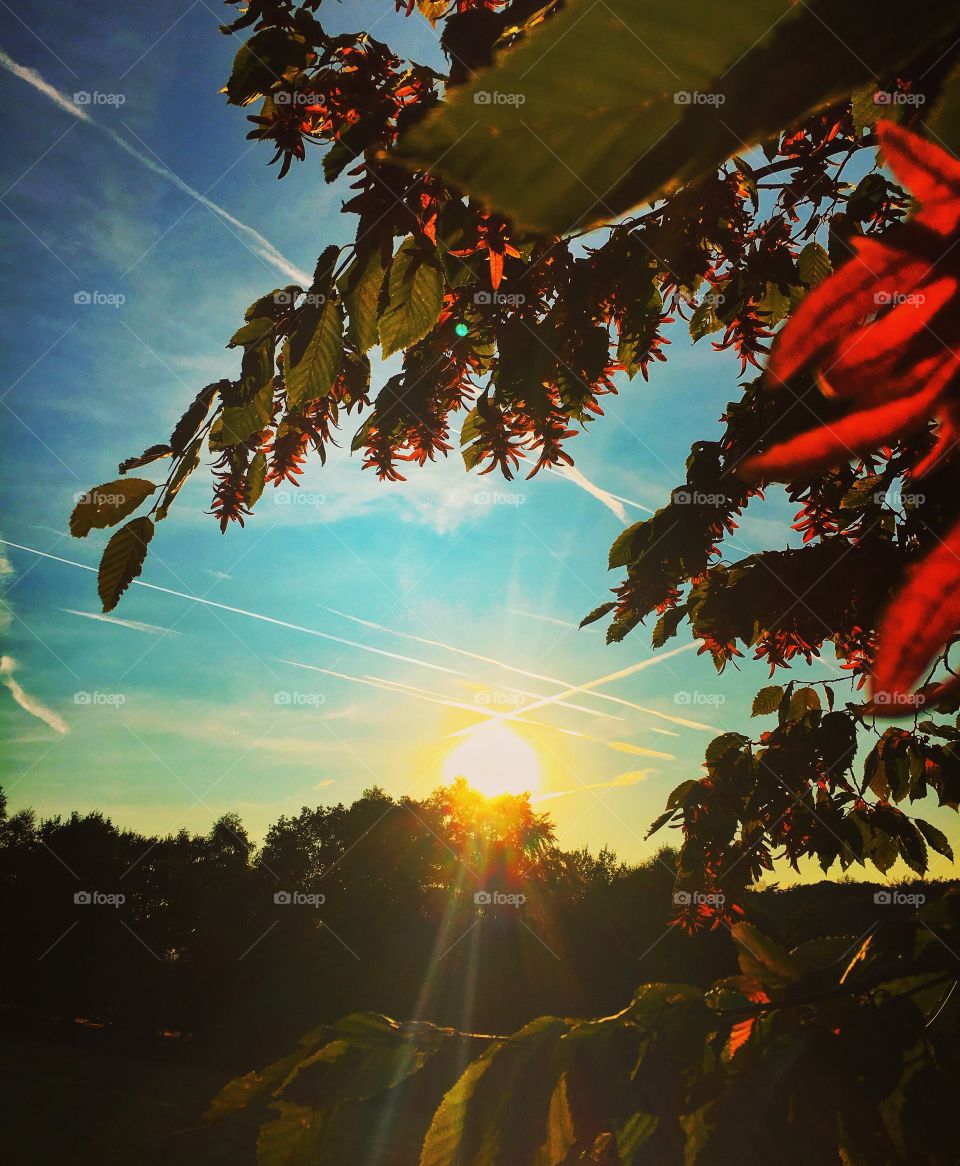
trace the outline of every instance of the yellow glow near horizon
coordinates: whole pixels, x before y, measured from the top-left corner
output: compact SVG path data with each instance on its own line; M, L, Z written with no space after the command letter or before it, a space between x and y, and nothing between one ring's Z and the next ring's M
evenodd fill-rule
M442 770L444 781L448 783L462 776L479 792L489 797L495 797L502 794L517 794L538 791L542 777L540 761L534 748L508 727L496 725L487 728L481 727L458 743L443 761Z

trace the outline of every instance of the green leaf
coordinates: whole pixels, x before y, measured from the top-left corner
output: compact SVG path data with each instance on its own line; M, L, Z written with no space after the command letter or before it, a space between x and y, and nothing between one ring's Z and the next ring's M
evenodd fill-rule
M841 99L875 74L890 75L922 45L949 34L960 22L954 0L933 0L911 15L910 37L903 36L903 7L893 0L877 0L867 21L860 6L825 0L793 5L789 0L740 0L735 4L703 4L691 0L660 6L644 0L611 0L602 4L574 0L497 57L494 65L448 93L445 103L402 135L396 153L411 168L429 170L525 227L556 235L613 218L712 170L730 156L773 137L783 127Z
M579 627L583 628L598 621L606 615L616 607L616 601L610 601L602 604L594 609L580 621Z
M257 1166L316 1166L321 1161L320 1152L330 1121L330 1114L324 1109L319 1110L297 1105L281 1100L271 1106L278 1116L262 1126L257 1141Z
M867 130L873 130L880 114L880 109L874 100L877 90L877 86L874 82L860 87L854 91L851 97L851 112L856 134L859 138Z
M172 477L166 486L157 507L155 517L156 521L161 521L167 516L170 506L180 491L187 479L199 465L203 442L203 438L198 436L182 455L179 463Z
M417 0L417 6L419 10L429 22L433 28L446 11L449 6L448 0Z
M689 332L692 339L696 341L712 333L722 330L725 326L717 317L714 305L711 301L705 300L694 310L689 323Z
M391 263L388 279L388 305L379 322L379 334L384 358L404 349L422 339L436 323L442 306L444 287L442 271L435 252L429 251L411 236L402 243Z
M378 311L379 299L385 276L390 264L390 240L386 240L387 244L386 254L380 239L375 238L358 246L357 252L338 282L338 288L347 312L348 320L346 334L348 341L361 353L365 353L378 342Z
M843 497L840 504L841 509L862 509L877 503L877 497L885 494L886 490L879 475L869 475L854 484Z
M268 337L275 327L273 320L265 317L255 317L243 325L232 337L226 347L231 348L259 343Z
M686 605L679 606L667 609L660 617L654 628L652 636L652 647L656 649L661 647L676 634L680 624L687 613Z
M664 826L676 813L675 809L669 809L660 814L651 824L644 837L646 839L650 837Z
M790 953L760 932L752 924L741 923L733 926L731 932L738 949L738 959L743 975L758 979L763 983L774 988L781 987L797 979L802 972L802 966Z
M813 240L804 247L797 259L798 273L802 282L811 288L816 286L829 276L833 270L833 266L825 247Z
M899 852L897 841L890 833L883 829L874 826L869 846L869 858L880 872L884 874L893 866L897 859Z
M273 416L273 385L269 384L264 386L260 394L246 405L224 408L221 415L210 430L210 448L220 448L245 441L258 432L266 428Z
M446 1094L435 1112L422 1147L419 1166L459 1166L459 1147L464 1134L468 1110L479 1083L491 1064L501 1045L496 1043L471 1062L456 1083Z
M928 865L928 858L923 835L916 825L905 817L900 821L897 835L900 852L908 866L916 873L922 877L926 873Z
M751 716L769 715L777 711L784 694L784 689L780 685L766 686L758 692L753 700Z
M137 468L171 456L173 451L169 444L159 444L150 447L138 457L127 459L119 465L118 472L124 476L129 470Z
M635 557L635 542L636 538L649 520L642 520L629 527L618 535L611 546L608 557L608 569L614 569L627 566Z
M926 842L934 851L953 861L954 855L947 836L939 829L923 819L915 818L915 825Z
M659 1118L655 1115L644 1113L637 1113L632 1115L618 1132L616 1138L620 1166L641 1166L650 1159L643 1148L657 1129Z
M820 697L814 688L804 687L794 692L790 699L787 716L790 721L801 719L808 711L819 711L821 707Z
M342 315L339 300L335 295L324 296L323 302L316 302L321 293L310 293L315 299L308 300L298 312L294 329L286 344L284 360L284 376L288 406L294 408L324 396L330 391L338 373L343 350Z
M148 480L139 478L123 478L118 480L102 484L81 495L70 517L69 523L71 535L80 538L85 537L94 528L102 529L116 524L139 507L146 498L156 490L156 484Z
M693 791L701 789L701 782L695 779L687 779L675 788L671 793L666 804L668 809L672 809L682 808L685 804L688 797Z
M766 286L766 292L763 298L757 305L757 312L763 316L766 327L774 327L785 319L794 308L794 295L784 295L776 284L768 282Z
M960 65L953 70L944 86L940 98L924 121L923 126L931 140L951 152L955 158L960 156Z
M742 734L734 732L727 732L713 739L705 749L705 760L708 766L714 766L722 762L729 754L742 752L750 743L748 738Z
M140 575L147 552L147 547L153 535L154 525L149 517L140 517L129 522L114 534L107 544L100 563L98 575L98 590L105 614L115 608L121 596L132 581Z
M241 372L239 380L225 385L221 390L221 396L225 405L231 407L246 405L267 389L272 393L275 371L275 339L272 329L256 343L249 344L245 347L241 364Z
M256 453L248 468L244 483L245 502L248 507L253 507L262 495L265 484L267 465L266 454L261 450Z
M349 1015L332 1026L331 1035L336 1038L326 1043L311 1056L304 1060L284 1087L284 1097L295 1102L318 1105L332 1101L368 1100L394 1087L420 1070L440 1048L453 1031L424 1022L397 1023L377 1013Z
M258 32L238 50L225 91L231 104L243 106L260 96L268 94L276 83L280 81L286 73L299 71L307 62L309 47L304 38L272 26Z
M546 1136L534 1159L533 1166L562 1166L571 1150L577 1141L568 1093L567 1074L563 1073L553 1091L548 1111Z
M188 446L207 416L214 400L221 388L229 385L229 381L222 381L207 386L201 390L176 425L169 442L174 456L181 455Z

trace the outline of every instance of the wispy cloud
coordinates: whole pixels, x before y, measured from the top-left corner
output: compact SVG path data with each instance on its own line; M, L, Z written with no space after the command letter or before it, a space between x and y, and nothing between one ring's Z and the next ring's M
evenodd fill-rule
M378 677L366 676L360 677L283 658L280 662L350 682L404 695L430 703L467 712L482 718L486 725L497 722L501 717L489 710L428 690L400 682ZM675 755L620 741L612 741L589 733L558 727L547 722L528 718L522 708L510 718L518 723L574 737L620 752L675 761ZM484 729L482 724L471 726L461 732L448 735L452 737L470 734Z
M545 699L550 703L568 705L568 694L581 690L563 679L527 670L509 663L444 642L402 631L325 606L327 611L359 625L427 646L439 648L461 657L492 665L511 673L559 686L568 690ZM592 697L654 716L685 727L714 732L714 728L695 721L666 714L623 698L600 692L591 692ZM666 659L680 650L689 650L697 645L692 644L661 654L652 661ZM604 680L612 680L651 664L648 660L625 672Z
M140 151L112 128L94 119L85 106L76 104L71 97L52 86L35 70L18 63L0 48L0 66L48 98L62 110L106 136L143 166L205 207L240 232L255 253L287 277L307 286L312 279L309 274L296 266L259 232L243 222L205 195L192 187L162 163Z
M692 642L645 659L618 671L580 685L570 687L559 693L542 699L524 707L525 714L550 705L563 702L574 696L591 692L598 687L609 684L660 664L673 657L696 648L696 643ZM648 707L632 704L631 706L652 715L682 726L713 732L713 727L685 718L673 716ZM496 721L507 721L515 718L516 713L509 711L496 714ZM459 731L451 736L461 736L472 731L468 729Z
M628 520L625 505L632 507L649 514L656 513L653 509L634 500L607 491L589 479L579 470L572 466L560 466L556 467L547 467L549 471L558 476L565 478L595 498L614 513L622 523L626 524Z
M87 612L74 609L60 609L66 613L87 619L111 624L142 633L158 635L181 635L181 633L173 629L139 621L126 620L121 618L94 612Z
M533 797L532 802L541 802L593 790L620 788L626 788L643 781L649 776L656 773L656 769L645 769L626 772L608 782L592 783L565 790L550 792Z
M555 617L544 615L539 613L527 612L519 609L509 608L508 613L527 619L533 619L559 626L572 630L576 630L578 626L576 623Z
M47 707L38 699L28 694L12 675L18 664L10 655L0 656L0 681L10 692L15 702L25 711L43 722L58 733L65 734L69 732L69 727L59 715Z

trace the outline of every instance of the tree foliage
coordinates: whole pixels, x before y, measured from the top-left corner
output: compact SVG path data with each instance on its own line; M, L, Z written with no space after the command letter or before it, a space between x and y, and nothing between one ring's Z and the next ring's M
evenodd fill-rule
M266 487L295 480L312 448L321 457L354 410L361 419L350 444L383 480L402 480L401 466L449 454L458 434L466 469L512 474L573 462L568 447L627 378L654 376L677 318L757 374L725 408L720 437L694 443L682 481L661 510L621 534L609 555L622 580L586 621L612 616L607 637L619 641L652 615L655 647L677 635L683 620L720 670L749 650L776 672L831 645L853 682L842 708L831 686L767 686L752 711L778 720L756 740L730 732L708 746L704 775L682 783L655 824L682 829L677 886L690 926L731 926L741 951L741 974L710 989L647 984L623 1013L602 1021L539 1020L507 1040L360 1016L310 1039L300 1059L270 1077L274 1112L261 1141L262 1164L359 1160L363 1131L421 1148L421 1166L485 1163L748 1163L778 1156L807 1163L949 1163L945 1086L951 1056L931 1032L939 994L956 979L956 914L952 899L908 924L879 928L858 945L826 939L807 950L783 951L741 920L744 891L779 856L888 871L899 858L922 875L930 848L950 856L943 832L906 810L929 794L957 809L957 726L919 718L924 704L956 712L957 687L940 683L959 609L939 598L957 583L956 265L960 172L954 158L921 135L960 145L957 5L933 0L908 17L899 5L755 0L718 4L568 3L409 0L438 28L450 75L404 60L368 33L328 35L312 1L253 0L226 32L248 32L224 92L237 107L260 102L249 137L270 143L282 178L310 144L322 145L325 180L353 179L344 212L357 218L354 243L322 252L311 286L279 288L255 301L229 345L243 348L240 375L202 388L167 442L123 463L121 472L170 457L166 481L118 491L112 510L81 501L71 523L76 535L126 518L140 489L154 508L112 536L100 577L106 610L140 570L149 537L208 448L214 456L214 516L242 525ZM785 478L804 545L728 560L723 539L771 477ZM368 352L402 353L401 369L374 393ZM874 728L875 714L908 713L913 727ZM878 735L855 777L858 728ZM881 629L872 699L858 696L875 663Z

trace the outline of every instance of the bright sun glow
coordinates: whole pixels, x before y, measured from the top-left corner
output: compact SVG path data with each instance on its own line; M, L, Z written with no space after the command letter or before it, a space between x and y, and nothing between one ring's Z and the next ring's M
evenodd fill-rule
M513 794L537 791L541 781L541 767L536 751L508 727L500 726L478 729L455 747L443 762L443 777L446 782L451 782L458 777L463 777L478 791L490 797L508 793Z

